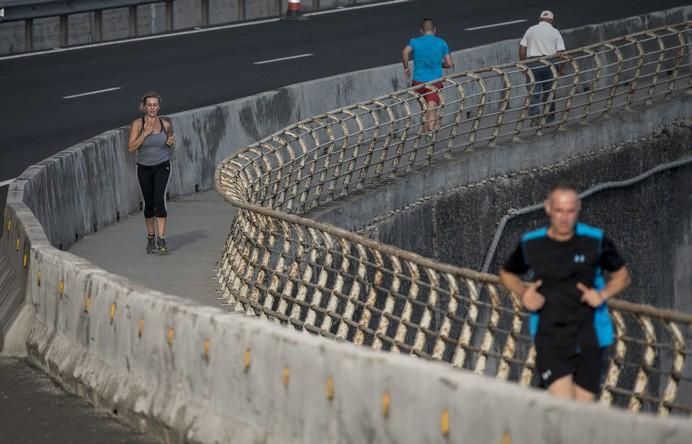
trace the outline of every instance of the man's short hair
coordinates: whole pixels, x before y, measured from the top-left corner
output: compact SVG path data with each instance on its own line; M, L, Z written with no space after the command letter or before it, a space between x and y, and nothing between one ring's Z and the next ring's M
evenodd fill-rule
M428 32L432 31L435 29L435 25L432 19L430 18L424 18L421 23L420 27L423 31Z
M547 196L548 200L552 195L556 191L570 192L574 192L578 197L579 193L575 185L569 182L562 181L554 184L550 187Z

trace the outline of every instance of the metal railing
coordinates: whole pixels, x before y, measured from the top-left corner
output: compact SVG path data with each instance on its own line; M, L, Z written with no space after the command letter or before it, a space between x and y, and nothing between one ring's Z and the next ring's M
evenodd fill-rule
M442 80L438 128L429 134L424 134L420 97L412 88L304 120L244 149L222 162L216 172L216 189L238 208L220 263L218 277L224 298L233 310L272 320L305 331L382 350L408 353L527 385L534 381L534 351L528 332L527 317L517 297L499 286L497 277L438 262L298 215L308 211L471 148L486 147L568 127L689 91L691 83L689 42L691 21L626 36L567 52L560 61L537 60L456 74ZM691 362L692 315L614 300L609 302L617 333L601 395L601 402L666 415L672 413L691 414L692 406L681 393L692 393L692 381L684 367ZM537 102L539 114L530 117L531 98L536 87L531 67L546 65L559 78ZM550 105L556 104L555 120L551 122Z

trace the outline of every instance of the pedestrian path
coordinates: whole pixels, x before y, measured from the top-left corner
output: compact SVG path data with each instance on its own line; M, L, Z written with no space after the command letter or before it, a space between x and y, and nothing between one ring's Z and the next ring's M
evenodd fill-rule
M168 214L167 243L170 253L164 256L146 254L146 235L142 214L136 214L84 238L71 247L70 252L86 259L103 269L128 278L135 282L150 288L210 305L219 305L212 282L213 271L221 254L234 212L233 207L225 202L216 191L212 190L180 198L168 203Z
M145 251L146 241L142 214L136 214L81 240L72 247L71 252L87 259L105 270L124 276L144 286L170 294L192 299L204 304L219 305L211 279L235 210L213 190L184 197L168 203L169 223L167 240L170 251L168 256L148 255ZM125 444L156 443L153 438L133 431L118 422L111 412L96 409L84 399L66 393L43 372L29 364L27 360L16 358L0 358L0 444Z

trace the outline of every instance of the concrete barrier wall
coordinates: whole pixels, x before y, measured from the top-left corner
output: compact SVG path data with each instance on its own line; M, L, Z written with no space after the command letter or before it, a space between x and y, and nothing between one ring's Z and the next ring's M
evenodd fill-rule
M3 271L0 275L0 288L20 288L4 298L1 318L5 349L27 347L31 358L65 386L126 418L130 423L176 441L209 442L216 440L285 442L501 442L505 433L517 442L612 442L617 443L686 442L692 431L689 421L658 419L601 408L561 402L539 392L505 384L408 357L374 353L346 344L334 343L149 290L99 269L82 259L53 247L68 248L75 240L140 208L133 159L125 150L126 128L109 132L64 151L28 169L10 187L2 229L8 230L0 240ZM394 65L291 86L248 98L173 116L178 141L171 192L173 196L211 187L214 166L236 149L303 118L389 92L404 85L400 66ZM462 68L513 59L517 43L512 40L454 54ZM20 314L11 311L27 302Z
M388 442L464 443L469 442L592 443L688 443L692 425L687 419L667 419L557 400L540 391L520 387L410 357L369 351L352 345L325 340L268 323L148 290L102 270L76 256L51 248L46 238L33 235L27 272L29 298L36 316L26 342L32 359L72 391L113 412L132 425L172 442L261 442L265 443ZM10 235L0 240L4 255L13 248ZM27 227L38 222L11 209L8 218L30 219Z
M104 10L101 19L102 41L131 38L137 36L144 36L166 32L165 2L136 6L136 35L130 35L130 13L128 7ZM209 25L217 25L282 16L287 11L287 0L208 0ZM98 42L96 19L93 12L68 15L66 41L68 46ZM202 0L172 0L172 31L189 29L204 25ZM43 50L60 46L60 17L35 18L32 27L33 50ZM0 55L28 51L23 20L14 22L0 23ZM378 2L387 0L304 0L302 3L304 12L332 9L339 7Z

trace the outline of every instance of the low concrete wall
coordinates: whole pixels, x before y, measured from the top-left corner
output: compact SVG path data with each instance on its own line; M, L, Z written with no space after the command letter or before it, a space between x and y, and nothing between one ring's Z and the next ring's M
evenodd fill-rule
M348 344L333 342L216 308L203 306L142 288L68 253L52 249L45 238L32 237L28 295L37 315L27 340L30 357L72 391L112 411L132 425L171 442L251 442L274 443L335 442L446 443L479 442L584 443L589 442L686 444L692 431L692 425L687 419L663 419L591 405L570 403L551 398L546 393L509 384L410 357L378 353ZM12 240L1 243L2 251L12 250ZM11 209L9 217L14 220L19 216ZM607 427L586 425L607 423Z
M165 2L161 2L136 6L135 35L131 35L130 24L130 13L128 7L104 10L102 14L101 25L102 41L131 38L138 36L144 36L166 32ZM287 9L288 0L208 0L209 25L216 25L283 16ZM68 46L98 42L96 21L94 13L87 12L68 15L66 40ZM204 26L202 0L172 0L172 32ZM33 50L42 50L61 46L60 33L60 17L35 18L32 27ZM28 51L24 21L0 23L0 55ZM339 7L378 2L387 0L304 0L302 3L304 12L332 9Z
M4 272L0 274L0 288L21 287L4 300L0 329L15 344L25 344L32 359L65 386L116 412L138 428L146 428L171 441L347 442L500 442L506 434L517 442L686 443L692 431L689 421L632 415L611 409L560 402L540 393L408 357L375 353L346 344L335 343L142 288L55 247L66 248L83 236L140 208L133 159L125 150L126 128L110 131L28 168L10 187L0 247ZM171 191L172 196L210 188L215 165L234 150L305 117L390 92L404 84L398 64L291 86L252 97L173 116L178 142ZM512 40L454 54L462 68L512 60L517 43ZM21 307L24 301L30 313L17 318L11 307ZM674 12L653 15L678 19ZM615 32L616 26L608 23L602 27Z

